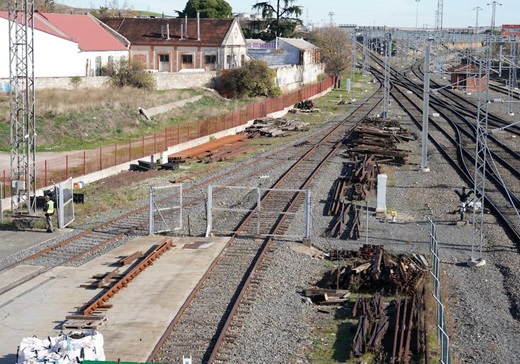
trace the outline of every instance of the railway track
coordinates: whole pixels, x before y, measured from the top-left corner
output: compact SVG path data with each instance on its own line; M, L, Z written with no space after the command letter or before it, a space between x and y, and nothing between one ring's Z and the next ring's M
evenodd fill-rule
M104 250L123 244L136 236L142 236L148 234L148 221L149 217L148 205L136 209L91 228L80 232L70 237L57 241L52 245L30 254L4 267L1 271L7 270L21 264L37 265L43 267L42 272L46 271L60 265L79 265L95 256ZM263 156L224 171L220 171L199 182L187 183L191 185L183 190L183 207L188 209L198 205L202 211L205 205L205 196L200 191L206 189L208 185L214 183L240 184L266 173L274 174L277 169L284 170L298 159L300 155L313 148L312 144L300 142L296 142L283 148L267 153ZM314 137L318 138L322 135L329 133L329 128L314 133ZM161 196L163 200L171 199L171 195L166 194Z
M475 135L478 106L445 89L430 96L430 108L439 114L440 118L429 118L429 139L444 156L466 182L468 186L473 186L474 182L475 148L476 143ZM510 147L491 134L488 138L488 147L492 162L488 163L486 175L487 181L485 198L487 207L503 222L506 229L517 239L520 235L520 220L517 212L520 207L520 200L515 192L519 188L518 183L520 175L520 156L517 150ZM415 82L394 71L392 75L392 81L395 86L391 93L403 110L407 112L418 127L422 130L422 86L418 86ZM490 124L499 127L510 123L497 116L489 114ZM420 71L416 67L413 71L416 77L421 77ZM381 73L377 69L373 69L373 73ZM517 130L510 131L516 135ZM408 93L412 91L413 97ZM376 62L381 62L377 57Z
M292 215L283 214L279 212L296 212L304 202L303 192L295 192L281 195L279 189L305 189L326 162L341 147L343 138L358 124L348 125L351 120L361 120L373 111L381 100L373 97L361 106L350 117L328 131L328 135L308 141L312 146L272 187L262 198L262 209L272 212L260 214L260 224L264 238L258 240L257 231L258 225L256 208L244 217L238 226L234 228L236 232L226 247L185 303L158 344L148 360L158 362L174 362L182 360L183 356L191 356L194 362L211 363L228 363L232 358L233 343L240 334L240 329L249 311L250 306L254 301L257 288L274 252L273 236L284 235L289 227Z

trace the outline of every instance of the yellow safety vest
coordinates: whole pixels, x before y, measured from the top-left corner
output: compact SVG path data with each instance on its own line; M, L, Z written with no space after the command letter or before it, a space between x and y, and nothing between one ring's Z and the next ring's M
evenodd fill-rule
M50 200L47 203L47 209L46 214L53 214L54 212L54 201Z

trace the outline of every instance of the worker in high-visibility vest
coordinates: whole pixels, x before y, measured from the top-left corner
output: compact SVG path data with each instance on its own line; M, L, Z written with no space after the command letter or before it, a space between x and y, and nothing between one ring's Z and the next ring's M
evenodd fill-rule
M52 217L54 214L54 201L50 199L50 198L47 194L45 197L45 204L43 208L44 214L45 212L46 224L47 232L52 233L53 231L52 221Z

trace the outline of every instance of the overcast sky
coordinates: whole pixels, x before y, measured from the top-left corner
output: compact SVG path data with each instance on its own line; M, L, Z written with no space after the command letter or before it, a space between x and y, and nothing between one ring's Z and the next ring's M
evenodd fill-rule
M338 24L352 24L370 26L377 25L409 27L414 28L417 22L418 28L427 27L434 27L438 1L433 0L374 0L296 0L293 4L303 6L302 20L305 24L310 23L320 26L332 22ZM475 8L480 7L478 14L479 26L491 25L493 1L463 0L443 0L443 27L472 27L476 25L477 12ZM135 10L147 10L170 15L175 15L174 10L183 10L187 0L126 0ZM502 24L520 24L520 2L516 0L504 0L496 3L495 20L496 27ZM57 0L57 2L76 7L98 7L105 4L106 0ZM250 12L256 0L226 0L232 7L234 12ZM119 4L123 4L125 0L118 0ZM276 0L271 0L274 5Z

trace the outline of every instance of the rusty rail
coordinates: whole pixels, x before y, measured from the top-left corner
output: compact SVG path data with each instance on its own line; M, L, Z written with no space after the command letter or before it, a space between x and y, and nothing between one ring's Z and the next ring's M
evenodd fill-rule
M156 260L164 253L173 246L173 242L169 240L162 243L157 247L140 262L131 271L126 274L103 294L88 306L82 310L82 315L89 315L95 312L100 307L104 305L111 297L117 293L139 274Z

